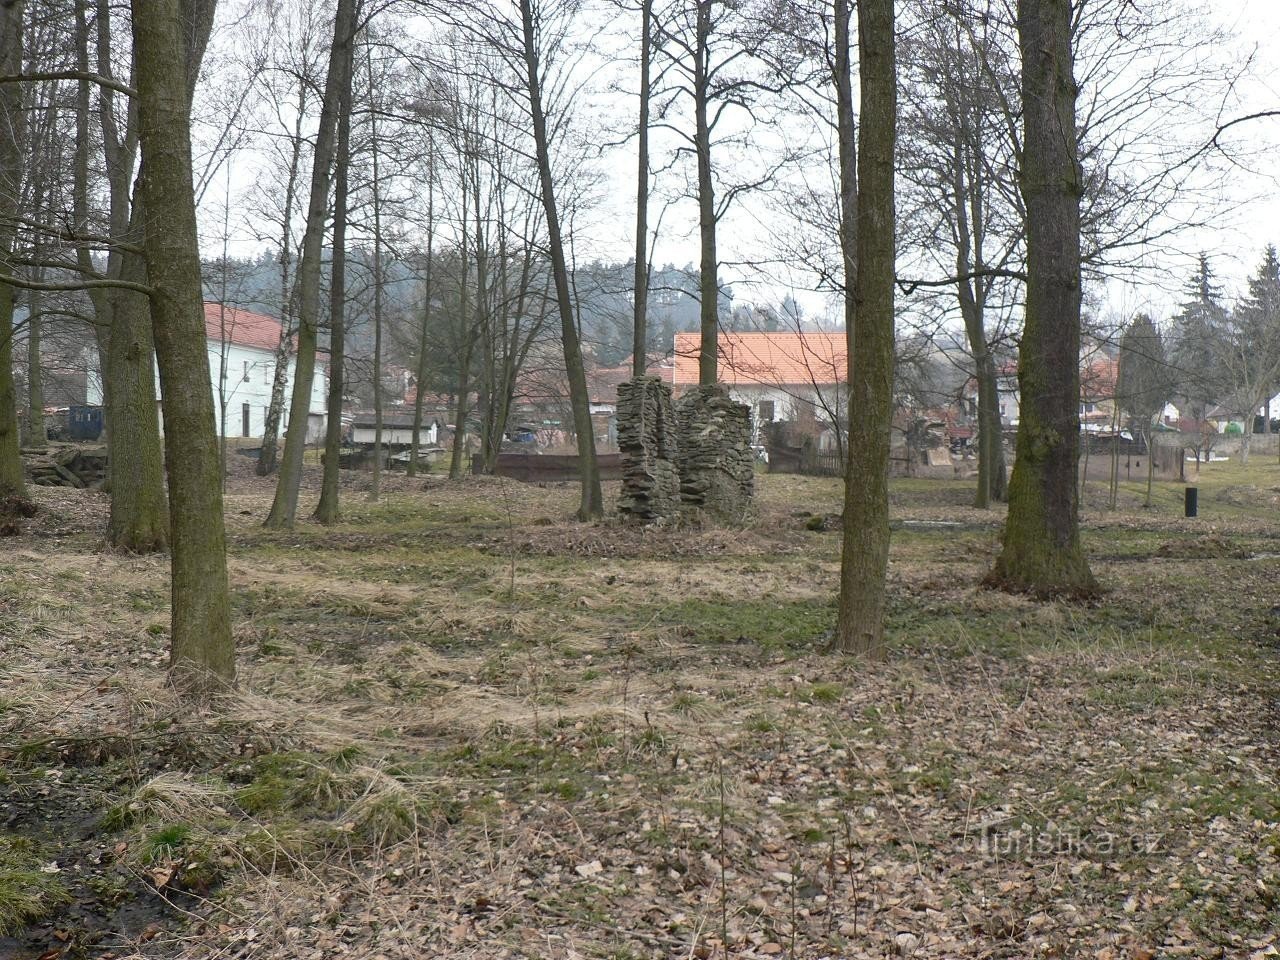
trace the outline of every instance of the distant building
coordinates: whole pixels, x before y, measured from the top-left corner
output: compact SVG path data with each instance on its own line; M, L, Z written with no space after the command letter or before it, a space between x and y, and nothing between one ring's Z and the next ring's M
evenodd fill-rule
M262 314L206 301L204 308L206 343L215 410L216 428L220 436L252 438L262 436L270 400L281 327L280 320ZM320 442L324 437L328 386L327 368L317 361L310 398L307 443ZM102 404L101 373L95 368L90 373L87 393L89 404ZM291 394L286 387L281 432L287 427ZM287 384L292 385L296 362L290 359ZM161 394L157 374L157 398Z
M718 380L728 387L731 397L751 408L756 431L769 422L813 422L822 435L832 432L847 418L846 401L847 340L844 332L796 331L767 333L722 331L718 338ZM696 333L677 333L674 338L673 392L678 396L699 382L700 335Z

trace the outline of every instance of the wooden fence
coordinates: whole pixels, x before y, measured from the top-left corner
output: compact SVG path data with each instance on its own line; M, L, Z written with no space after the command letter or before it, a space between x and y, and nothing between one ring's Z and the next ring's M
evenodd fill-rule
M499 453L493 474L529 483L573 481L579 479L578 455L533 454L527 453ZM597 454L597 464L601 480L619 480L622 476L621 454ZM472 472L478 474L484 472L484 458L476 455L472 460Z
M820 451L811 446L798 447L771 443L768 448L768 470L772 473L793 473L814 476L843 476L844 466L838 453L834 451Z

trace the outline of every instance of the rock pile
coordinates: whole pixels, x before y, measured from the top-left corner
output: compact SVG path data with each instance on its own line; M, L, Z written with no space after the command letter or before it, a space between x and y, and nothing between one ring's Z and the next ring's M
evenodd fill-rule
M55 486L94 489L102 489L106 482L108 465L107 451L104 447L52 446L46 450L23 450L22 455L26 472L32 484L39 486Z
M678 434L677 464L680 477L682 502L687 506L698 508L724 518L740 520L750 504L754 487L754 456L751 447L751 413L749 408L732 400L724 386L716 384L693 388L675 405Z
M617 428L622 467L622 487L619 509L624 515L647 521L678 516L681 503L681 488L677 465L676 423L670 389L658 376L643 376L618 384Z

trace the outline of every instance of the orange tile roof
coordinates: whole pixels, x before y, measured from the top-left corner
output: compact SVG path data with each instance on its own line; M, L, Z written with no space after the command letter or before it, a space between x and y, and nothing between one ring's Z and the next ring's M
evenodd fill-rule
M213 302L204 302L204 309L207 339L249 347L274 351L279 344L281 325L279 320L266 315Z
M719 381L731 386L762 385L779 386L826 385L845 382L847 373L847 346L845 332L811 332L745 333L722 331L718 337ZM694 333L676 333L674 348L674 386L697 385L701 335Z

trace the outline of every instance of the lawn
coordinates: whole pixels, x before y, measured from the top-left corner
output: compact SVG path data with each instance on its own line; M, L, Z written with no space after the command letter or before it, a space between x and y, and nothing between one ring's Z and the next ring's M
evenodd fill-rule
M873 665L827 653L838 573L838 480L761 475L755 515L743 526L574 524L575 489L491 479L390 478L381 503L349 491L342 525L263 531L270 483L236 476L226 503L241 681L233 695L194 709L166 688L167 561L104 551L105 498L94 492L36 489L44 510L23 536L0 542L0 823L0 957L500 958L785 957L1266 957L1280 949L1279 612L1280 464L1204 466L1198 520L1182 519L1182 485L1158 484L1152 509L1142 509L1143 483L1122 482L1117 512L1091 481L1083 507L1086 548L1107 594L1093 604L1035 602L978 586L996 553L1002 512L971 509L971 483L910 478L893 483L889 660Z

